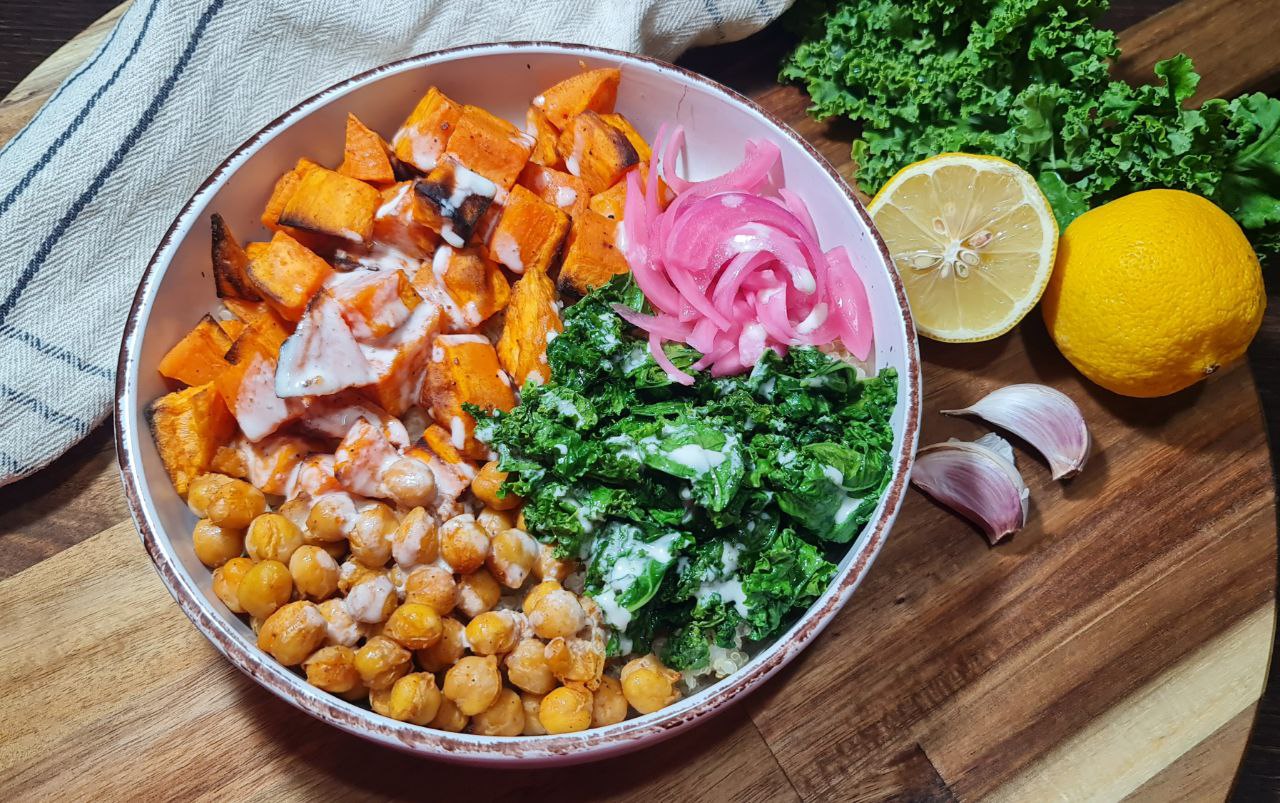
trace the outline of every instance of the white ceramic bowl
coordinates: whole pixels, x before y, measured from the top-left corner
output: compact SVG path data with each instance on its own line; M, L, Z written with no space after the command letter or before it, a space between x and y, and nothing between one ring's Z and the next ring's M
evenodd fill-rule
M147 267L129 315L119 359L115 413L118 456L130 507L146 547L163 580L185 613L233 664L276 695L320 719L368 739L421 754L465 763L534 765L586 761L634 749L668 737L728 707L793 659L829 622L865 576L899 509L916 444L920 393L917 343L903 289L867 214L841 178L820 155L787 126L745 98L701 76L664 63L608 50L546 43L516 43L464 47L406 59L353 77L303 101L239 147L204 183L177 216ZM661 123L674 121L686 127L692 178L704 178L724 171L740 161L747 138L769 138L781 147L785 185L808 200L824 248L846 245L867 287L874 319L876 366L894 366L901 377L894 427L893 478L869 525L851 546L831 586L794 625L735 674L659 712L578 734L507 739L436 731L383 718L315 688L259 651L252 631L213 596L209 572L194 556L190 535L195 519L172 487L144 422L144 406L167 390L155 368L162 355L204 312L218 309L210 274L209 215L219 211L243 240L267 237L257 219L276 178L302 155L332 166L341 160L344 120L349 111L383 134L392 133L425 90L434 84L459 101L479 105L522 125L527 103L543 89L580 69L579 64L621 67L623 75L616 107L650 138Z

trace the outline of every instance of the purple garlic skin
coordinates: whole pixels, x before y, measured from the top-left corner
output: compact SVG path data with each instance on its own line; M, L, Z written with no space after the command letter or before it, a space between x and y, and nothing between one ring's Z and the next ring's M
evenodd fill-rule
M1014 384L994 391L969 407L942 411L946 415L972 415L1009 432L1027 442L1041 454L1048 464L1054 479L1062 479L1074 476L1084 467L1091 450L1091 438L1079 408L1068 396L1053 388L1038 384Z
M1026 523L1029 504L1029 491L1015 467L1012 446L997 434L989 434L973 442L951 440L919 449L911 476L911 482L936 501L966 518L982 529L989 542L994 545L1023 527Z

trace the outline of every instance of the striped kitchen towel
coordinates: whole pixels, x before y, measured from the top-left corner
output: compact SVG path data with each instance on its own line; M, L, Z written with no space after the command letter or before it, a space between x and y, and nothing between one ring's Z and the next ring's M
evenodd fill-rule
M792 0L348 0L342 3L289 0L135 0L102 47L61 86L33 120L0 151L0 394L0 486L29 474L56 458L106 417L113 398L113 376L123 322L145 264L178 210L215 166L245 139L297 102L342 79L395 59L444 47L498 40L551 40L600 45L672 59L689 47L741 39L776 18Z

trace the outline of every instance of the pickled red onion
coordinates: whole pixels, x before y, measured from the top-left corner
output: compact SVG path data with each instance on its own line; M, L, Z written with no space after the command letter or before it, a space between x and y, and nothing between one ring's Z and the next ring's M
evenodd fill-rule
M791 345L826 346L838 339L853 357L866 361L872 347L872 320L866 290L843 246L822 252L814 222L803 199L783 187L768 195L765 188L781 154L776 144L748 139L742 163L723 175L696 183L676 175L675 164L683 146L684 130L677 126L668 137L664 125L656 139L646 181L642 184L637 170L630 173L618 245L653 311L648 315L617 304L614 308L625 320L647 333L652 357L674 382L689 385L695 378L675 366L662 350L663 341L684 342L703 354L691 369L724 376L751 369L769 349L783 356ZM675 192L671 204L662 210L660 193Z

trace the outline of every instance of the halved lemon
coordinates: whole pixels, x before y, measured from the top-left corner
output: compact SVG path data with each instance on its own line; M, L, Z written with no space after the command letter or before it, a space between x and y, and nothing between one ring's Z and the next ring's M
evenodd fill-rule
M893 262L902 278L919 333L936 340L958 342L987 341L1007 332L1031 310L1042 295L1052 273L1058 239L1057 225L1050 206L1031 175L1012 163L1000 158L947 152L907 166L894 175L875 196L867 208L886 243Z

